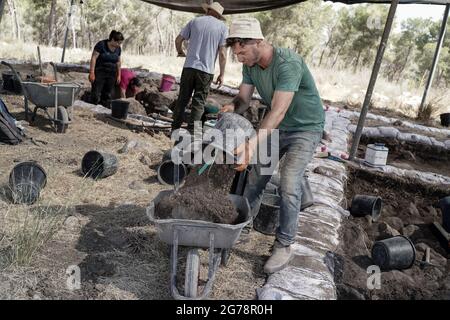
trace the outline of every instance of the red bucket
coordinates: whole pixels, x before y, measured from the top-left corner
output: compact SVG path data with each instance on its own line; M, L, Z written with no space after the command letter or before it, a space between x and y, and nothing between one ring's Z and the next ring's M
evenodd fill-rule
M161 93L162 92L166 92L171 91L173 84L177 83L176 82L176 78L170 75L164 74L163 75L160 88Z

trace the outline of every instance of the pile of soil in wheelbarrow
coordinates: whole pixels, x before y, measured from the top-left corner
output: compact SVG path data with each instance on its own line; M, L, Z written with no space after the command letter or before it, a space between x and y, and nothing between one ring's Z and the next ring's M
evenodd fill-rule
M219 165L215 164L208 169L199 176L198 171L202 166L201 165L195 166L191 169L185 180L185 184L180 188L176 194L172 194L162 200L156 207L156 217L160 219L166 219L170 218L208 221L216 223L233 224L237 223L239 214L232 202L228 197L236 172L232 166L223 164Z
M342 224L340 231L340 246L334 255L335 269L335 280L339 299L450 299L450 270L449 255L436 237L432 223L437 222L442 223L442 214L438 206L439 199L448 195L449 191L438 187L431 187L415 182L386 177L381 174L351 169L349 175L346 193L347 203L350 208L352 199L357 194L373 195L381 197L383 201L382 213L378 221L374 222L368 217L351 217ZM411 268L403 270L381 271L381 289L370 290L367 284L369 275L367 268L375 263L371 260L371 250L375 241L389 238L396 235L405 235L413 242L416 249L416 261ZM434 265L421 268L420 263L427 248L430 248L431 255L430 263Z

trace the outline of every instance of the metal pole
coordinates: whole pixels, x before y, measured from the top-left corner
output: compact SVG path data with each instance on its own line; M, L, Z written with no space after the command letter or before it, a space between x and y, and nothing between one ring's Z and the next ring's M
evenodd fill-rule
M61 63L64 63L65 54L67 42L69 30L70 25L70 21L72 13L72 8L74 4L74 0L71 0L68 16L67 26L66 28L64 41L63 50L61 61Z
M3 14L6 1L7 0L0 0L0 24L2 19Z
M392 0L383 33L382 37L377 53L376 57L365 98L361 111L357 127L354 136L349 158L351 161L355 158L357 150L359 144L363 129L365 120L371 100L372 95L379 71L384 53L389 36L392 26L396 10L399 0Z
M447 4L444 12L443 19L440 31L436 48L431 68L425 89L419 109L419 114L424 109L427 96L430 88L431 88L434 75L437 65L439 58L440 53L444 39L446 31L447 21L449 13L450 5L450 4Z

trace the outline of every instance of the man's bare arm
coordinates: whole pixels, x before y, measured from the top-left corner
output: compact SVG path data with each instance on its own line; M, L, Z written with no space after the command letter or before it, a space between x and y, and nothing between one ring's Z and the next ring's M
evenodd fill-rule
M227 48L224 46L220 47L219 48L219 59L220 73L219 75L216 83L220 86L223 83L224 79L225 68L227 60Z
M234 112L240 114L242 114L248 109L251 98L254 92L255 87L252 85L242 83L239 88L239 94L235 97L231 103L232 104L227 104L222 107L221 112Z
M185 54L182 47L183 42L185 39L180 35L179 34L175 40L175 44L177 52L179 57L184 57L185 55Z

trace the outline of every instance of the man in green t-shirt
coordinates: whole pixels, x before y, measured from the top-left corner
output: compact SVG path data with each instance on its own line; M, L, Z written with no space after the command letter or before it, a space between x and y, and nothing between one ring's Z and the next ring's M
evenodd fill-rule
M325 116L320 97L312 76L302 57L288 49L274 47L264 40L259 23L255 18L246 18L233 21L231 26L227 44L243 65L243 78L238 94L231 103L222 107L222 112L244 112L248 106L255 88L263 99L269 111L261 123L256 135L236 148L235 152L241 163L236 169L242 171L248 166L258 147L266 143L275 144L279 155L274 161L278 162L279 158L284 157L283 164L280 168L280 179L279 192L281 197L279 226L276 232L276 239L271 256L264 266L265 273L272 273L280 270L287 266L292 257L291 244L295 241L298 225L298 216L301 205L301 182L307 165L312 159L314 152L320 141L323 133ZM250 202L253 216L257 214L265 186L271 178L272 173L263 172L264 165L259 163L253 166L244 194Z

